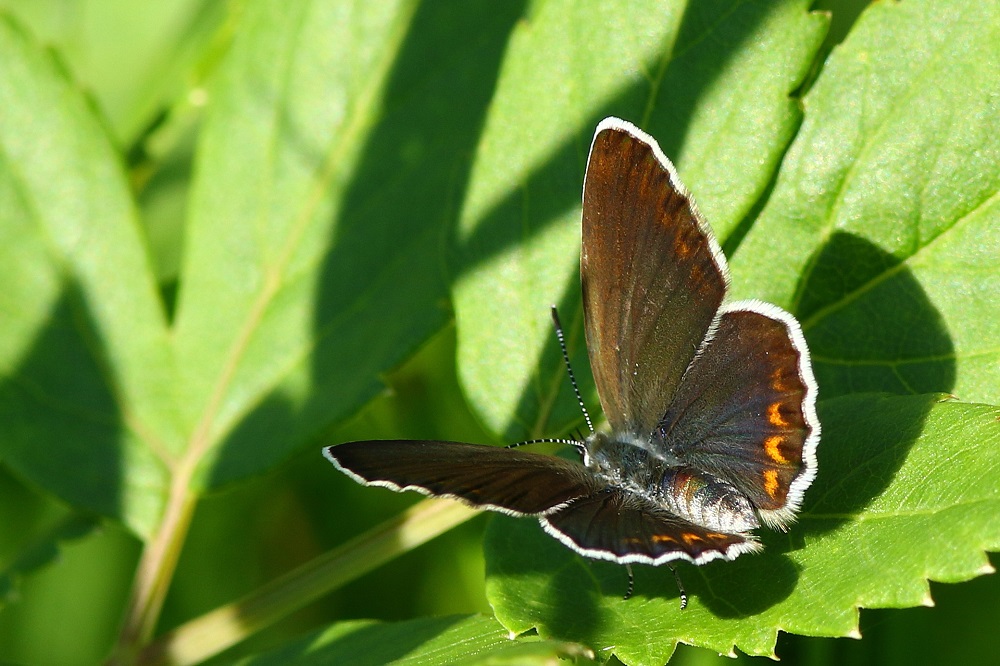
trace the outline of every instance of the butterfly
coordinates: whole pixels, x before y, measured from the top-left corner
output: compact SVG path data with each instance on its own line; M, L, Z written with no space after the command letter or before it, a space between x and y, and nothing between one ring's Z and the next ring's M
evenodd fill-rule
M518 516L536 516L545 531L582 556L627 564L659 565L682 559L699 565L716 559L730 560L762 547L752 532L762 524L784 530L793 520L816 473L820 426L815 410L817 390L806 343L796 318L779 307L755 300L724 303L729 283L728 265L716 238L654 139L627 121L611 117L598 124L589 155L583 194L581 276L586 342L599 399L609 426L573 443L582 454L579 462L517 449L435 440L358 441L325 448L324 454L336 468L362 484L459 499L477 508Z

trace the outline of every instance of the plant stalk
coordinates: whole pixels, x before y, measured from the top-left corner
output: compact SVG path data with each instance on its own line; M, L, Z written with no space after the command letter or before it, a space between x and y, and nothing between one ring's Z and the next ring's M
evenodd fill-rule
M409 510L263 586L251 594L190 621L165 634L149 645L139 655L139 664L183 666L199 663L238 643L262 628L270 625L318 598L466 521L478 512L457 502L448 500L425 500L413 506Z
M125 617L114 651L108 661L109 666L126 666L134 663L143 645L147 644L152 637L190 525L197 499L186 487L187 480L185 476L183 489L176 484L171 489L171 496L163 522L153 538L144 549L137 568L132 590Z

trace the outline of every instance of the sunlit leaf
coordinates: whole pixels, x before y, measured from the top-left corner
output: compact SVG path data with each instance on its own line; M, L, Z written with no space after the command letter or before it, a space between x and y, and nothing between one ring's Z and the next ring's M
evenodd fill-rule
M807 494L800 520L785 534L760 529L765 552L697 567L677 566L691 603L682 612L674 579L666 568L635 567L636 593L632 599L622 600L627 583L624 568L611 563L593 563L576 555L548 536L532 520L495 519L487 535L488 591L499 620L517 632L536 626L543 637L582 642L597 650L609 646L627 664L663 664L679 641L726 654L737 648L747 654L772 656L778 631L816 636L844 636L857 634L858 609L914 606L930 603L928 579L955 583L992 571L984 551L1000 549L1000 408L937 401L930 396L896 397L861 395L826 401L819 412L826 432L819 453L819 475Z
M649 2L578 3L557 1L537 4L532 19L515 30L485 127L459 229L453 264L461 378L470 401L489 427L510 441L558 433L579 418L554 341L548 305L559 304L581 379L590 385L583 350L578 273L582 179L594 126L604 115L619 115L650 131L673 162L722 240L727 239L764 191L799 121L799 109L789 97L807 74L824 33L826 17L808 12L808 3L797 0L760 4L715 0L709 3Z
M120 519L139 534L149 534L159 517L169 481L166 468L182 442L174 402L176 384L163 312L120 163L89 106L51 58L10 21L0 22L0 254L0 281L4 286L0 299L5 324L0 330L0 455L25 478L79 506Z

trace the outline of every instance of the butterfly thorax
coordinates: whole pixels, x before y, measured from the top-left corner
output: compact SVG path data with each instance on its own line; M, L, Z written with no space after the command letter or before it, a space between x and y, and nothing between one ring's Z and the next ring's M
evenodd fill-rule
M729 533L746 532L759 526L755 512L747 497L731 484L708 473L698 470L670 452L663 444L649 438L625 434L597 432L590 436L585 443L586 453L584 461L589 470L610 485L629 491L641 501L650 502L667 511L704 527Z

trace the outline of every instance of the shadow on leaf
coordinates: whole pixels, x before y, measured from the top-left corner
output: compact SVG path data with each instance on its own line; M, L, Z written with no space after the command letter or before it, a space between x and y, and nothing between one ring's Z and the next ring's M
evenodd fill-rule
M836 231L811 260L799 290L797 313L810 346L821 399L862 392L883 392L896 394L947 393L954 387L956 374L954 346L942 317L906 265L861 236Z
M70 282L51 308L48 319L34 335L32 345L24 351L18 367L7 373L0 387L0 458L18 474L51 491L75 506L122 520L139 533L149 533L160 507L151 505L151 497L129 491L124 466L129 439L115 393L114 381L99 323L92 317L85 293ZM148 522L144 525L135 524L136 515L129 515L129 501L145 505L142 518ZM165 486L167 482L161 477L158 482Z
M953 343L941 316L905 263L860 236L836 231L812 259L799 290L799 317L810 346L821 402L818 408L823 434L817 453L819 461L817 478L805 497L803 516L818 513L841 519L803 522L805 532L828 530L859 512L889 486L922 429L929 410L938 397L926 396L904 401L886 399L886 394L947 394L954 386L956 371Z
M314 344L308 360L313 390L302 400L287 398L279 385L239 422L222 444L208 484L213 488L272 465L245 461L249 453L279 461L307 441L315 441L322 429L349 417L385 388L379 376L409 357L449 320L446 277L443 267L443 247L448 228L455 223L489 99L493 93L508 35L523 12L523 3L502 3L486 12L477 3L452 5L422 3L412 18L381 97L382 111L370 129L333 223L326 255L318 274L313 311ZM290 141L319 172L335 147L312 144L292 126ZM467 31L477 35L474 40L456 38ZM455 43L461 50L442 50L442 45ZM331 143L348 139L335 135Z

